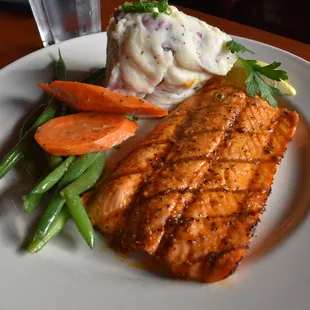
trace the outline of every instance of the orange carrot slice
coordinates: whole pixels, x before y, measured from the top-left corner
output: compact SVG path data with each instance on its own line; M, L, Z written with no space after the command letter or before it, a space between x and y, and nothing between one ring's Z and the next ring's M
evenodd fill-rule
M158 107L143 99L133 96L129 96L116 92L110 90L104 87L77 82L63 81L54 81L51 83L37 83L38 86L50 94L78 111L100 112L135 115L156 116L160 117L168 115L168 111Z
M38 128L35 134L35 139L44 150L50 154L60 156L78 155L106 150L121 143L125 140L134 135L137 128L137 122L129 120L123 116L115 114L108 114L85 112L63 116L52 119Z

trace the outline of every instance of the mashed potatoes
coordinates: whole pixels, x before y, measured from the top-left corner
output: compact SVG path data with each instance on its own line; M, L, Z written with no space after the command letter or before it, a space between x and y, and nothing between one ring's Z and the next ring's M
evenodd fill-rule
M172 6L172 15L161 14L155 19L151 13L119 13L111 19L108 27L107 70L107 87L112 90L144 98L152 103L169 110L176 104L191 96L202 84L214 75L226 75L238 58L226 48L226 42L231 41L231 37L218 29L194 17L185 14Z

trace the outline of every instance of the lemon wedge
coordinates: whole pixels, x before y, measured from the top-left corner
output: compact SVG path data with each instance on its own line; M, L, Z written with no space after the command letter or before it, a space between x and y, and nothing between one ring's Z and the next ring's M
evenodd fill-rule
M228 72L226 78L231 81L240 84L244 84L247 78L247 73L246 71L239 60L234 64L234 65L232 69ZM286 81L282 81L284 80L278 81L272 80L266 77L263 77L266 83L270 85L279 89L283 95L291 96L295 96L296 94L296 89L290 84ZM257 64L261 66L265 66L269 64L266 63L261 61L257 61Z

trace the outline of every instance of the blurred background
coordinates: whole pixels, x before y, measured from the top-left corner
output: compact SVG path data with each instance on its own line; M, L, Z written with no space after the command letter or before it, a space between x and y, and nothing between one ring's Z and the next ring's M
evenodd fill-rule
M170 0L170 2L179 5L208 13L220 17L277 34L306 43L310 44L310 19L309 10L310 8L308 0L257 0L253 1L247 0Z
M310 28L309 5L309 1L303 0L257 0L253 1L247 0L170 0L171 4L178 5L207 13L243 24L264 30L293 39L310 44ZM14 10L18 11L23 10L28 14L32 14L27 0L0 0L0 10Z

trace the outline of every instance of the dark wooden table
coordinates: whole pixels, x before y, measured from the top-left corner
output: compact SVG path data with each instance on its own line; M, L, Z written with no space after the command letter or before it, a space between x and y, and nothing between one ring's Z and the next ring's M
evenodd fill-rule
M31 14L24 11L12 12L14 11L1 10L0 13L0 68L1 68L18 59L26 55L43 47L39 35L35 22ZM310 61L310 45L306 44L260 30L206 14L188 9L181 9L186 13L193 15L206 22L219 28L228 34L241 36L269 44L280 48L290 52ZM101 6L102 26L104 31L105 30L113 9L124 2L124 0L101 0Z

